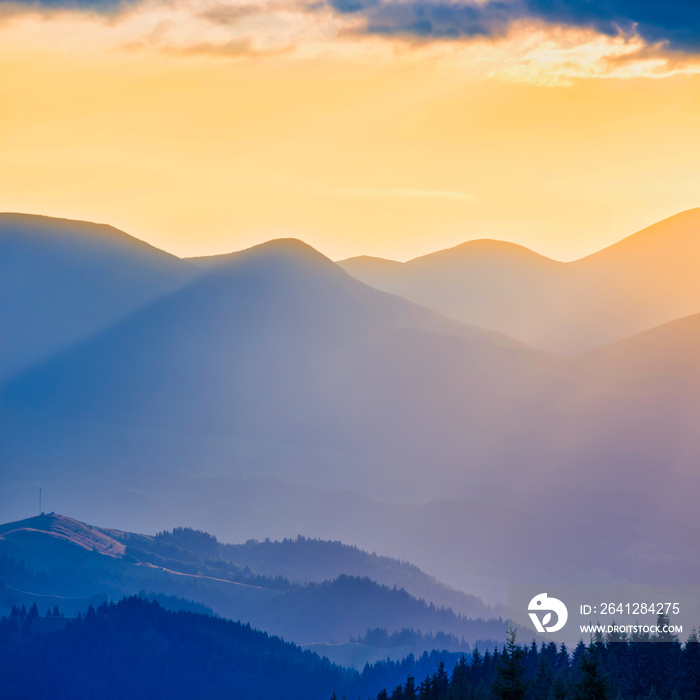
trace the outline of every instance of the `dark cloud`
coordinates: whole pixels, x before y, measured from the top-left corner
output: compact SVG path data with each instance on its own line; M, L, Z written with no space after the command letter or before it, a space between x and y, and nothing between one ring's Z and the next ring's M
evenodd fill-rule
M496 36L504 32L512 21L517 18L517 9L514 5L501 2L493 2L481 7L467 3L432 2L428 1L412 3L378 3L367 14L367 30L372 33L383 34L406 34L429 38L452 38L482 36Z
M337 11L343 13L354 13L373 8L379 5L379 0L329 0L329 4Z
M481 36L488 37L502 36L514 21L530 19L553 24L592 29L611 36L630 36L638 34L649 44L663 44L665 50L700 54L700 0L487 0L481 3L473 0L309 0L303 9L310 12L317 10L323 2L335 12L364 19L364 33L431 39L455 39ZM10 11L74 9L112 14L133 6L143 0L0 0L0 8ZM211 21L228 25L255 11L256 3L252 1L242 6L222 4L219 9L206 11ZM295 7L302 4L294 0Z
M478 4L469 0L417 0L406 2L393 2L389 0L326 0L337 12L361 14L366 21L365 29L368 33L438 39L480 36L495 37L503 34L513 21L527 19L581 28L589 28L611 36L638 34L650 43L664 42L669 48L689 52L700 52L700 2L696 0L496 0Z
M635 31L646 40L650 42L668 42L669 47L690 51L700 51L700 1L691 0L527 0L527 7L532 16L551 22L590 27L607 34L629 33Z

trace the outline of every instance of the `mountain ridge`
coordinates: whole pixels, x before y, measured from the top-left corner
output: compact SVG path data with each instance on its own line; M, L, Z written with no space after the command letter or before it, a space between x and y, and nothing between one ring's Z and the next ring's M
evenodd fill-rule
M500 241L473 240L402 263L358 256L338 263L357 278L380 289L401 295L451 318L501 332L534 347L560 353L574 354L605 345L668 321L700 311L700 208L673 215L577 261L563 262L548 258L525 247Z

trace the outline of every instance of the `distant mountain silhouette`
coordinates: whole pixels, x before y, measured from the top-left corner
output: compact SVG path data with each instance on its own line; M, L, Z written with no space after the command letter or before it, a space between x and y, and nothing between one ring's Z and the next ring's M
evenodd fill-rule
M401 295L451 318L502 332L536 347L558 352L576 352L607 343L700 310L700 208L667 219L612 246L575 262L561 263L514 244L488 240L477 240L402 263L366 257L351 258L340 262L340 266L355 277L379 289Z
M141 306L182 286L197 272L196 268L183 260L157 249L110 226L24 214L0 214L0 358L0 379L25 369L55 352L104 329Z
M488 617L494 614L479 598L451 588L408 562L368 553L357 547L346 545L340 542L300 537L279 541L262 541L250 540L240 545L227 545L220 555L240 566L247 566L257 572L271 576L281 575L293 581L302 582L321 582L334 579L343 574L370 579L381 584L403 588L414 597L425 599L429 603L450 608L457 613L470 617Z
M334 539L411 560L452 585L481 594L502 581L552 579L579 583L585 575L611 580L694 581L700 577L693 535L700 523L693 496L700 488L697 472L700 357L699 317L692 316L579 355L556 355L525 347L502 336L448 320L421 307L363 285L301 241L275 241L216 261L188 284L148 304L99 333L56 354L0 385L1 471L0 507L13 518L27 512L39 485L77 516L152 531L185 521L228 539L307 536ZM487 270L489 258L540 268L550 281L579 264L552 263L518 247L471 244L463 248ZM664 226L624 245L643 250ZM693 212L678 218L678 237L695 219ZM600 274L590 260L581 274L589 280Z
M384 687L395 687L409 675L418 679L434 673L440 668L453 667L462 655L436 651L417 658L411 656L399 662L381 661L359 672L339 667L307 650L239 623L190 612L166 610L156 602L133 596L117 602L92 607L75 619L26 613L0 619L0 680L6 700L49 698L57 700L91 697L119 700L126 697L141 700L203 697L214 700L236 697L264 700L327 700L331 697L371 697Z
M683 212L655 224L607 248L570 264L575 270L603 281L613 289L616 297L637 315L634 332L644 330L675 319L700 312L700 208ZM630 335L629 326L622 328L615 339Z
M423 308L359 283L327 259L300 242L277 241L250 249L82 343L76 345L3 386L2 417L12 438L6 445L8 452L71 454L71 461L95 458L118 466L120 473L141 468L146 460L201 473L249 474L251 465L260 465L263 475L285 475L293 463L304 478L336 485L338 474L345 468L347 486L362 478L349 469L376 472L373 466L359 464L356 450L349 454L346 448L357 440L354 412L365 413L365 406L345 406L358 364L373 356L395 334L416 329L443 338L463 338L486 355L495 344L500 349L519 346L503 336L449 321Z
M448 609L418 600L399 587L407 565L394 560L393 588L379 584L368 578L342 574L319 583L294 584L276 574L264 576L254 569L237 565L226 555L234 546L222 545L206 533L182 529L154 537L97 528L52 513L0 526L0 604L6 607L58 601L68 614L103 596L113 599L145 590L164 595L191 599L227 617L251 623L255 627L301 643L345 643L379 626L393 633L407 627L427 633L447 632L472 644L481 639L502 639L506 624L496 620L469 620ZM494 612L472 597L472 608L485 617ZM427 577L414 567L412 579ZM440 589L440 583L433 579L433 589ZM392 561L385 557L385 568Z

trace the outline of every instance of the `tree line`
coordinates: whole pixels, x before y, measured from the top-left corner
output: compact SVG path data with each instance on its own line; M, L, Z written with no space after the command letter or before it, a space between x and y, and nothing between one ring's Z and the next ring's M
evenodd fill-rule
M564 644L558 646L553 642L521 646L517 644L515 631L511 630L505 646L481 654L476 649L468 659L462 655L449 674L443 661L436 671L419 682L412 675L391 691L384 689L377 694L375 700L698 700L700 696L700 640L695 629L683 645L675 635L667 634L605 637L599 633L588 646L582 641L570 652ZM669 621L662 614L657 621L660 629Z

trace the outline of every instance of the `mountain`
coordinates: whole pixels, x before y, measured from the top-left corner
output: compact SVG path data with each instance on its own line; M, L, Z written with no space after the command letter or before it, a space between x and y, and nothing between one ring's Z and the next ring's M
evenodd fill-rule
M257 628L303 644L346 644L378 626L393 633L406 627L425 633L448 633L468 644L485 639L501 639L505 631L504 623L493 616L493 611L473 597L472 607L490 620L473 620L415 598L400 587L402 564L394 562L393 588L364 578L342 574L319 583L294 584L277 574L266 576L251 568L239 566L225 556L232 546L222 544L206 533L183 528L153 536L96 528L67 517L50 513L0 527L0 600L8 611L12 605L57 604L70 614L85 607L90 601L115 599L142 591L151 591L154 596L185 598L212 609L217 614L249 623ZM365 653L373 651L365 644Z
M476 240L402 263L360 257L341 261L339 265L355 277L379 289L396 294L433 309L448 317L508 334L532 346L556 352L570 352L605 342L614 331L619 314L625 312L610 294L604 281L582 272L572 272L566 264L544 257L518 245L492 240Z
M326 700L335 689L344 689L360 683L358 674L344 670L307 651L238 623L192 613L167 611L158 605L133 597L111 605L103 605L77 620L25 618L20 629L15 619L0 622L0 675L4 698L63 698L86 697L117 698L189 698L193 697L228 698L232 696L264 698L316 698Z
M477 240L402 263L361 256L342 261L338 264L355 277L379 289L403 296L451 318L497 331L519 339L532 346L555 352L579 352L614 341L671 320L700 311L700 208L674 216L588 257L569 263L554 261L515 244L488 240Z
M190 612L165 610L156 602L149 602L139 597L129 597L119 602L92 607L75 619L51 616L42 617L35 608L0 620L0 679L4 698L11 700L88 697L151 699L207 697L212 699L238 697L272 700L282 697L327 700L332 696L371 697L384 687L395 687L409 676L421 678L456 664L462 655L435 651L417 658L411 656L399 662L381 661L359 672L339 667L309 651L239 623Z
M408 562L368 553L358 547L346 545L340 542L298 536L280 541L259 541L252 539L240 545L225 545L220 556L241 566L246 566L259 573L271 576L283 576L289 580L302 583L315 582L319 583L346 575L358 578L368 578L380 584L402 588L414 597L423 599L439 607L448 607L457 613L471 618L492 616L495 611L486 607L478 597L453 589Z
M378 353L385 357L384 342L413 329L441 339L460 339L473 345L477 354L487 355L492 347L520 349L518 344L496 334L448 321L427 310L359 283L311 248L295 241L276 241L248 250L229 263L197 277L194 281L2 386L2 418L7 437L3 446L9 462L16 453L24 460L51 455L54 467L66 457L75 465L92 459L126 473L141 470L145 462L206 474L249 475L252 466L260 475L281 476L294 469L297 479L337 485L340 478L347 485L376 478L377 472L365 454L364 437L355 435L355 412L365 413L365 406L344 406L351 394L356 364Z
M0 340L0 379L17 373L61 350L98 332L147 303L184 285L197 271L194 266L109 226L84 222L21 214L0 214L0 326L3 330Z
M332 539L409 560L456 587L493 599L493 591L505 581L695 581L700 576L692 534L700 524L692 496L700 487L696 473L699 357L698 318L691 316L608 346L572 356L548 354L451 321L396 297L369 288L299 241L276 241L233 256L201 272L194 281L0 386L1 471L0 507L14 518L32 508L39 485L50 501L84 519L150 532L184 522L228 540L305 536Z
M570 264L575 271L606 281L617 297L626 301L639 313L644 326L636 326L635 331L644 330L675 319L700 312L700 207L676 215L655 224L611 246Z

